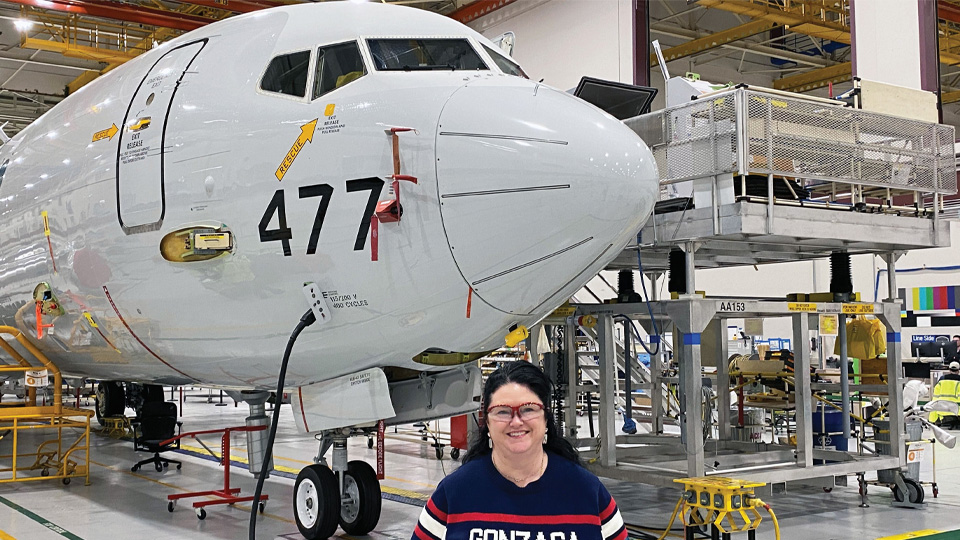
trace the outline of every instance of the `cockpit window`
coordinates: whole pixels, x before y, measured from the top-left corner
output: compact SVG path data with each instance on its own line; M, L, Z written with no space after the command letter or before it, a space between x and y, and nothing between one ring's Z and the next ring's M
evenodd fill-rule
M412 38L408 39L369 39L368 43L376 69L382 71L448 70L488 70L487 66L466 39L422 38Z
M306 96L306 87L310 57L310 51L302 51L274 57L271 61L261 81L260 87L263 91L280 93L293 96L302 97Z
M504 73L529 79L529 78L518 64L507 58L500 53L485 45L482 45L494 62Z
M367 73L356 42L351 42L322 47L318 50L318 58L313 95L313 100L333 90L351 82L361 77Z

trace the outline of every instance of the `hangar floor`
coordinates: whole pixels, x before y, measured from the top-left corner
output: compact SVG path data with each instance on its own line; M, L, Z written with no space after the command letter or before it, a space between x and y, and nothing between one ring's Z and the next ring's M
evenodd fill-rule
M130 441L92 435L91 486L77 480L67 486L51 482L0 484L0 540L88 540L113 538L190 539L247 539L248 505L208 507L206 520L197 520L188 500L181 501L173 513L167 511L166 496L173 493L217 489L223 484L222 468L194 441L187 442L177 458L184 462L182 470L171 468L158 473L149 465L136 473L129 471L132 464L148 455L137 456ZM766 499L778 514L783 539L873 539L927 529L949 532L960 528L960 449L937 448L937 478L940 488L939 498L933 498L928 486L923 510L892 508L889 489L870 486L870 508L860 508L856 484L826 493L820 488L804 488ZM424 502L438 482L458 466L446 455L438 462L432 448L425 448L412 438L390 435L387 440L383 511L380 524L370 538L408 539ZM284 407L275 449L277 473L266 482L264 491L271 498L258 523L257 538L300 539L291 508L292 487L298 469L310 463L318 448L314 440L297 435L288 407ZM665 526L680 491L673 489L658 489L651 486L604 480L621 507L626 523L656 528ZM241 425L247 413L246 405L217 407L207 403L206 394L190 393L185 404L184 432ZM256 483L244 467L234 469L231 485L251 495ZM375 462L375 450L367 449L365 439L353 438L350 444L350 458ZM233 458L242 462L245 457L243 438L237 435L233 442ZM765 518L756 538L774 539L773 526ZM922 465L921 480L931 480L930 459ZM219 436L202 439L211 449L219 450ZM10 440L0 439L0 455L10 453ZM341 538L351 538L340 531Z

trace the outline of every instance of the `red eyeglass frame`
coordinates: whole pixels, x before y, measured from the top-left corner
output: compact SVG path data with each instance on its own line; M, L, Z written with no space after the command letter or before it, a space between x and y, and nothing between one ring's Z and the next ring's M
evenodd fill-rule
M510 408L512 413L511 420L515 417L521 419L519 409L526 406L531 405L535 405L539 407L541 412L545 411L546 407L542 403L536 402L528 402L515 406L504 404L499 404L490 406L486 410L486 415L489 416L490 412L493 408L504 407Z

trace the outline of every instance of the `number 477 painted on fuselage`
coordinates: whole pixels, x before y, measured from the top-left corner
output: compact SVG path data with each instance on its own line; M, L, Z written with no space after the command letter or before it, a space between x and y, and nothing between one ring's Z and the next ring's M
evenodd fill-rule
M292 328L306 308L305 282L326 309L324 323L304 330L290 359L285 387L294 394L299 428L314 432L375 421L414 421L474 409L479 378L473 365L430 360L432 353L474 353L498 348L510 326L533 324L565 300L618 254L648 217L658 190L656 168L647 146L625 125L577 98L527 79L517 64L479 34L443 16L396 6L339 2L282 7L235 17L181 36L116 69L71 96L0 148L0 321L29 335L66 374L102 380L100 412L128 403L131 386L196 384L262 396L276 384L278 362ZM329 519L296 514L305 537L331 535ZM355 534L376 524L372 509L340 524ZM433 377L433 396L403 382L419 373ZM334 462L336 472L355 476L363 489L373 489L367 474ZM49 296L38 322L35 293ZM53 323L38 341L38 325ZM305 482L321 482L310 467Z

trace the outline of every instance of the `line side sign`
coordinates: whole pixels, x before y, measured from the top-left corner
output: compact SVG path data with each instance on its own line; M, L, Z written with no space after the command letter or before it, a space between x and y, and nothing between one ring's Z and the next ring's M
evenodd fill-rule
M295 141L276 171L275 175L280 182L297 157L300 151L307 142L312 142L318 119L318 118L301 126L300 125L301 133Z
M92 142L96 142L105 139L111 139L119 130L115 123L109 128L94 133L92 137Z

